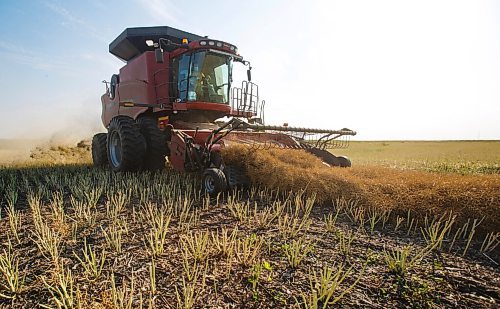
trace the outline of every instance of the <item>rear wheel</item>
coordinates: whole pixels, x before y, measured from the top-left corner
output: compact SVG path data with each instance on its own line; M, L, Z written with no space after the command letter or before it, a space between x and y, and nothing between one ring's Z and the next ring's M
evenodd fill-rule
M119 116L114 118L113 118L109 126L107 140L107 150L109 164L112 170L116 172L123 172L136 171L141 169L145 150L145 141L140 132L139 128L132 118L124 116Z
M143 168L153 171L163 169L165 166L166 159L165 158L167 154L166 137L162 131L158 127L157 120L154 118L146 117L142 117L137 120L140 130L140 131L144 138L146 143L146 150L143 161Z
M95 135L94 136L92 140L92 155L93 165L96 167L101 167L105 166L108 162L107 151L106 140L107 142L107 134L105 133L99 133Z
M352 165L351 160L347 157L343 156L339 156L337 157L339 164L339 166L342 167L351 167Z
M219 194L217 193L223 192L227 190L227 182L226 178L224 174L220 169L216 168L209 168L204 171L203 178L203 187L205 191L212 196Z
M324 162L330 165L330 166L349 167L352 165L350 159L344 156L336 156L326 150L312 147L314 148L310 148L304 149L319 158Z

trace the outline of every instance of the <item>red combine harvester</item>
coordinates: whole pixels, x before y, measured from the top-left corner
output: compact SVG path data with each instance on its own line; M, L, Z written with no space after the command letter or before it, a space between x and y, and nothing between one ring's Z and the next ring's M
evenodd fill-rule
M273 147L303 149L317 156L330 165L348 167L352 163L345 157L334 156L327 149L347 146L347 137L357 134L350 129L330 130L264 125L264 101L260 99L257 85L251 81L251 66L238 52L236 46L225 42L200 36L169 27L154 27L126 28L109 46L109 52L126 62L118 74L112 75L110 82L105 81L106 92L102 97L102 122L109 132L96 134L92 142L92 156L95 167L109 165L114 172L164 169L167 156L173 168L179 171L203 173L203 186L208 193L213 194L248 183L248 179L235 167L224 165L220 150L233 144L244 144L254 148ZM247 74L248 80L242 82L241 87L232 87L232 63L239 63L248 67Z

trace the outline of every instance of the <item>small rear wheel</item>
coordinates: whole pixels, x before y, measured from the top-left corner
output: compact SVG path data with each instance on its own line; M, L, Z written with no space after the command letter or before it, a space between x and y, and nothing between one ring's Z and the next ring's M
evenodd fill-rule
M107 145L106 147L107 139L107 134L105 133L99 133L95 135L94 136L92 140L92 155L93 165L96 167L101 167L105 166L108 162L107 151Z
M337 159L339 163L340 168L341 167L351 167L352 165L351 161L348 157L342 156L337 156Z
M336 156L326 150L313 147L311 148L304 149L319 158L324 162L331 166L346 167L351 167L352 165L350 159L344 156Z
M214 196L221 192L227 191L227 182L226 178L224 174L220 169L216 168L209 168L204 171L203 178L203 188L209 195Z

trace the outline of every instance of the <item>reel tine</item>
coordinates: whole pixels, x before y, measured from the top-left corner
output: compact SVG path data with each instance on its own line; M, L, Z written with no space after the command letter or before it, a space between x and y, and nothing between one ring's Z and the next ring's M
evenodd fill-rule
M357 133L348 129L336 130L331 130L313 129L258 125L247 125L250 130L246 135L245 130L236 132L234 135L230 134L226 137L232 142L246 145L251 149L255 150L276 148L281 149L301 149L316 148L320 149L347 148L350 140L350 136Z

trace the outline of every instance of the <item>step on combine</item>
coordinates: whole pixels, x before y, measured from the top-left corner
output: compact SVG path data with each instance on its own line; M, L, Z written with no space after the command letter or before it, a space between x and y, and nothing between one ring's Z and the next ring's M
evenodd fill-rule
M113 172L127 172L145 170L157 170L165 168L166 157L174 169L183 172L197 172L203 176L203 187L211 195L248 183L248 179L237 168L225 165L220 154L222 148L240 144L255 148L266 148L275 147L307 150L331 166L350 167L351 163L348 158L331 154L328 149L347 146L348 138L357 133L349 129L331 130L266 125L264 121L264 101L260 99L258 87L251 79L251 64L239 54L236 45L164 26L154 27L126 28L109 46L109 52L127 63L106 82L106 93L102 95L102 121L108 132L96 134L92 142L92 157L94 166L109 166ZM247 66L247 80L236 87L232 85L232 64Z

